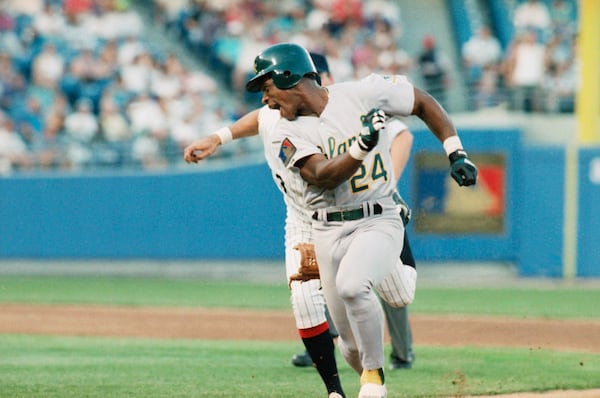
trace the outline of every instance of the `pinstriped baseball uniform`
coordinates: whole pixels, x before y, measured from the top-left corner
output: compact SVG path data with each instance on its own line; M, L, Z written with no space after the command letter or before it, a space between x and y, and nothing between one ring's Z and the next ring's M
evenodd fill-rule
M363 161L354 176L333 189L325 189L304 183L304 200L314 212L313 231L322 284L330 312L341 338L340 348L349 364L356 369L376 369L384 366L383 336L384 324L383 313L373 289L395 270L402 247L404 227L392 195L395 191L395 181L391 173L393 169L390 154L390 137L382 131L378 144ZM345 153L362 128L360 117L373 108L383 109L387 114L406 116L412 112L414 101L414 88L403 76L388 76L372 75L360 81L335 84L329 87L329 100L320 117L298 117L295 121L279 120L271 148L278 151L280 160L297 179L300 175L296 165L298 161L313 154L324 153L329 159Z
M266 106L260 109L258 119L259 133L264 145L266 160L271 170L272 176L274 181L283 194L286 210L285 235L285 253L286 275L287 279L298 270L300 263L300 253L293 247L299 243L313 243L312 226L309 211L301 198L304 190L302 180L297 178L290 178L286 175L292 172L285 168L277 156L271 149L271 139L276 125L280 118L279 111L270 109ZM325 300L320 290L320 280L311 280L306 282L295 281L291 283L291 302L297 328L305 329L317 326L325 322Z

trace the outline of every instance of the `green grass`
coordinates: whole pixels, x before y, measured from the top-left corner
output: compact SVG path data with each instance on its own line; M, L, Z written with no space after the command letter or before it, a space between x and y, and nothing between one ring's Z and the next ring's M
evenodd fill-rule
M43 277L1 276L0 281L0 302L97 304L146 306L227 307L289 310L289 290L284 284L246 283L191 279L137 278L129 277ZM463 314L547 318L563 318L600 319L600 289L561 287L533 289L529 286L509 288L418 288L416 300L411 306L411 313L434 314Z
M281 342L170 340L0 335L0 398L126 397L130 398L187 397L286 398L327 396L314 369L300 369L290 366L291 354L302 349L300 341ZM600 354L572 353L539 349L417 346L417 361L411 371L386 372L386 381L390 391L389 398L406 397L440 397L565 389L600 388ZM227 307L290 310L289 293L285 285L176 279L125 277L47 277L1 276L0 281L0 302L96 304L146 306ZM412 314L466 314L539 318L600 320L600 290L591 288L553 287L533 288L529 286L509 289L449 288L420 288L411 310ZM348 397L355 397L358 391L358 378L340 357L340 372Z
M274 398L325 397L325 392L313 368L297 369L289 364L290 353L299 348L298 342L269 342L161 340L29 336L0 335L0 398L37 397L51 398L78 397L130 397L134 398L173 397L230 397L243 398L270 397ZM600 355L521 349L442 348L418 347L419 358L411 371L386 372L386 380L390 391L389 398L402 397L427 397L458 396L465 394L504 393L537 389L544 390L567 388L586 389L600 386ZM358 376L340 359L340 374L348 397L356 396L358 389Z

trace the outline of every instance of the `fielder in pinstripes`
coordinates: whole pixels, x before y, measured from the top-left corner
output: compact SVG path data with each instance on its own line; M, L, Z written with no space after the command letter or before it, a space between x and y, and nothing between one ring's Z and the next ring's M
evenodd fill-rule
M407 305L414 298L415 269L398 263L404 229L394 197L395 182L391 174L390 141L384 132L386 113L399 116L418 115L443 144L450 161L451 176L462 186L476 183L477 168L468 158L454 127L444 110L432 97L415 87L403 76L372 75L362 81L342 83L323 88L307 51L301 47L287 42L269 47L255 58L255 75L246 85L248 92L262 91L262 101L272 109L278 109L282 117L276 127L276 134L272 139L271 151L278 154L287 171L285 178L302 181L304 200L313 211L313 230L323 289L330 312L340 335L340 349L348 363L362 376L359 398L383 398L387 396L383 368L383 314L374 290L395 271L408 269L413 271L412 281L409 273L402 274L400 281L413 296L395 305ZM379 292L387 302L386 292Z

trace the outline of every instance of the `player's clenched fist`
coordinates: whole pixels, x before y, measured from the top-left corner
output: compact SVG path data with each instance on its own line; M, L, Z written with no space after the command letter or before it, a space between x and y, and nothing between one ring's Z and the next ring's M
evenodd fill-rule
M448 156L450 161L451 169L450 173L453 179L457 182L459 186L466 186L475 185L477 178L478 170L474 163L468 158L467 154L464 150L460 149L453 152Z
M379 137L379 131L385 127L386 116L384 111L379 109L373 108L366 114L361 116L361 122L363 127L355 142L349 147L349 155L358 160L362 160L365 159L369 152L377 145Z
M368 151L372 150L377 144L379 137L379 131L386 126L385 125L386 116L384 111L379 109L372 109L365 115L360 116L363 127L359 136L358 139L359 144L363 150Z

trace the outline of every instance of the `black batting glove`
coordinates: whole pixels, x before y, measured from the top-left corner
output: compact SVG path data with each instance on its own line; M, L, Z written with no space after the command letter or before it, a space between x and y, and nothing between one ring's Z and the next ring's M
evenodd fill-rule
M370 151L377 145L379 137L379 131L385 127L386 116L384 111L375 108L370 110L367 114L361 116L361 120L363 127L359 136L357 139L359 146L363 151Z
M448 156L450 163L450 173L453 179L457 182L459 186L470 186L475 184L477 179L478 170L474 163L468 158L467 154L464 150L460 149L453 152Z

